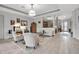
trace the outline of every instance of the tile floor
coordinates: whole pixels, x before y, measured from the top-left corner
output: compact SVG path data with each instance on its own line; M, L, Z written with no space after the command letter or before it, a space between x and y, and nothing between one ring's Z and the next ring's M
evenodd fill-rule
M61 32L63 33L58 33L53 37L42 37L41 35L40 39L40 43L39 41L40 45L35 49L29 48L25 48L25 45L20 42L16 43L14 44L16 44L23 50L24 54L78 54L79 52L79 40L78 39L74 39L70 37L72 36L70 34L66 32ZM0 45L1 44L4 44L3 42L1 43L1 39L0 41ZM22 53L23 52L19 53L22 54ZM16 52L15 50L14 52ZM11 42L11 41L10 40L10 42ZM25 51L25 52L24 53L24 51Z

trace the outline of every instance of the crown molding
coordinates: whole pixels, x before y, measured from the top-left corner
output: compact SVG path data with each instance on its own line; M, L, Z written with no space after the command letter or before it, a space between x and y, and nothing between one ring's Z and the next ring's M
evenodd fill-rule
M0 4L0 8L1 7L14 11L21 13L28 15L29 14L24 12L13 8Z

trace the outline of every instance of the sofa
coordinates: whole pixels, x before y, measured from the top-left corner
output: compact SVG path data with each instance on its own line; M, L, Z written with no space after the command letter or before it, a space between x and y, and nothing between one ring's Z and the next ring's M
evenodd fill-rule
M51 36L55 35L55 28L42 28L42 30L43 32L44 30L43 35Z

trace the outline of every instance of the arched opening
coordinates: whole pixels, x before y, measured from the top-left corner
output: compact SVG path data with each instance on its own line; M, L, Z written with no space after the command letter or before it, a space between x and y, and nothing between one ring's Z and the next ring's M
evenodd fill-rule
M36 33L37 31L37 25L34 21L33 23L32 21L30 29L32 33Z

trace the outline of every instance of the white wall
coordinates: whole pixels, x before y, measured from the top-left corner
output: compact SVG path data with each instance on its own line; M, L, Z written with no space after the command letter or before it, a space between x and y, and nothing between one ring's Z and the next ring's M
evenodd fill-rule
M40 18L36 19L33 21L37 23L37 32L41 32L42 24L42 19ZM40 23L37 22L40 21Z
M0 39L3 39L4 37L4 18L1 14L0 16Z
M72 27L73 37L79 39L79 18L78 20L79 13L79 9L77 9L73 11L72 16Z
M10 20L16 20L16 18L19 18L23 20L28 20L26 21L30 22L31 19L27 17L19 15L6 12L4 12L0 11L0 15L3 15L4 17L4 39L8 39L8 30L12 29L10 24ZM28 26L30 26L30 24L28 22Z

